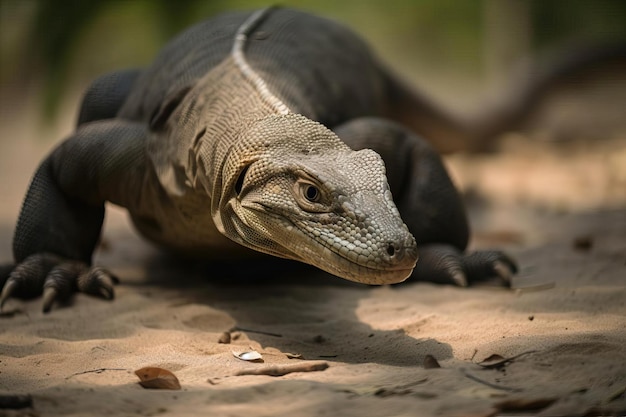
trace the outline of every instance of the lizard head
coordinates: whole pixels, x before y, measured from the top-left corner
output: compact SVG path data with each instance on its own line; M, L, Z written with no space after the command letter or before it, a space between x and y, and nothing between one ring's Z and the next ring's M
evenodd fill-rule
M258 251L311 264L340 277L369 284L381 284L401 282L410 275L417 261L416 241L402 220L392 198L386 178L384 163L378 154L370 150L353 151L329 129L300 115L289 114L269 117L257 122L233 148L226 159L222 176L224 183L219 201L213 200L213 214L219 217L216 222L225 235L242 244Z

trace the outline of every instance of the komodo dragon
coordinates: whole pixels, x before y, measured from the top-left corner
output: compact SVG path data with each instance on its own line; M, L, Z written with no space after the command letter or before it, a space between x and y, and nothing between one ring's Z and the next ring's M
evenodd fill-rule
M425 111L413 115L426 126L435 116L378 62L362 40L345 27L324 18L285 8L271 8L258 11L227 13L191 27L168 44L149 68L111 73L95 80L84 96L75 133L59 145L40 165L27 192L15 232L13 245L15 264L5 269L0 305L11 297L30 297L43 294L43 311L77 291L113 298L114 275L90 262L100 235L106 201L125 207L139 232L160 246L176 252L207 257L244 257L252 250L310 264L340 277L368 284L396 284L413 275L416 279L464 285L490 277L509 279L516 270L515 262L499 251L464 252L470 236L464 207L437 153L419 135L391 119L415 106Z

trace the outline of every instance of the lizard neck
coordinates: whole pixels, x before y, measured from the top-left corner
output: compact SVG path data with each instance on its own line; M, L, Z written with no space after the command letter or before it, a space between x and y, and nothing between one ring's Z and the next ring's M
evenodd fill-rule
M290 113L286 106L282 109L277 108L273 102L267 100L267 96L244 74L238 70L233 58L229 57L217 66L198 82L181 108L180 127L185 132L176 136L186 138L183 142L187 143L186 177L194 188L202 188L211 198L220 192L223 166L227 156L233 147L255 123L270 116Z
M272 6L255 12L237 29L230 57L231 56L238 70L248 82L254 86L259 96L264 102L272 107L280 114L286 114L290 112L287 106L277 97L272 93L263 79L249 64L245 56L245 49L249 36L269 15L276 8Z
M224 155L232 145L254 121L275 114L287 115L292 112L284 102L272 93L263 79L248 63L244 53L249 34L269 16L274 6L252 13L236 31L231 52L221 63L212 69L196 82L193 88L184 91L184 98L176 110L177 116L169 119L173 121L160 135L169 136L170 148L165 152L158 147L150 152L162 184L171 195L183 195L188 188L204 188L210 198L214 194L212 185L208 178L217 179L221 170L219 161L224 161Z

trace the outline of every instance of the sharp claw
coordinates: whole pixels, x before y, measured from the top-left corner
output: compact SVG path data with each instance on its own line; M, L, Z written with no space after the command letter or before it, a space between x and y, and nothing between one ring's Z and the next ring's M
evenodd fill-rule
M112 288L102 287L101 286L98 290L98 293L105 299L110 300L114 299L114 292Z
M510 285L513 276L513 272L509 266L505 262L499 261L495 261L493 265L493 269L496 274L499 278L505 282Z
M468 285L467 277L466 277L465 273L459 270L451 274L452 280L457 286L463 287L467 287Z
M3 288L2 292L0 296L0 310L1 312L3 308L6 301L15 293L17 288L18 288L18 284L16 280L9 278L6 282Z
M57 289L51 286L49 286L44 288L43 293L43 312L45 313L49 313L53 304L56 299L58 295L58 293Z
M120 281L116 277L109 273L104 271L101 271L94 276L98 278L95 280L96 292L105 299L110 300L114 299L114 292L113 285Z
M114 292L113 288L114 284L118 282L118 279L107 271L97 267L90 272L79 277L78 282L79 291L90 294L102 296L104 298L110 300L114 298Z

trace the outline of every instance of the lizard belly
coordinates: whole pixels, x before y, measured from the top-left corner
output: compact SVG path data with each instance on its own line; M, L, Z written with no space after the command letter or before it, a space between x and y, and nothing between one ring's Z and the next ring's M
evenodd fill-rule
M232 241L218 231L211 217L209 197L191 191L180 197L169 197L166 204L155 204L148 208L138 211L129 210L131 219L139 233L159 246L169 251L188 257L212 259L218 258L223 259L253 256L254 252Z

